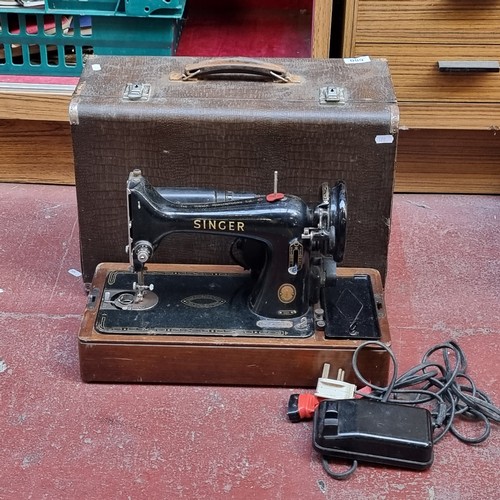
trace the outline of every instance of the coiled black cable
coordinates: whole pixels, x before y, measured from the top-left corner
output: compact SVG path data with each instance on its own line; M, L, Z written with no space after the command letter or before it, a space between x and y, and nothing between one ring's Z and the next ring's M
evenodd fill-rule
M478 388L473 380L467 373L467 360L465 354L457 342L451 340L432 347L424 355L420 364L398 377L398 363L391 349L381 341L367 341L360 345L353 354L352 364L354 372L361 383L370 388L371 393L357 392L363 397L386 402L410 405L429 405L434 428L433 442L439 442L449 431L461 441L468 444L478 444L483 442L490 436L491 424L500 422L500 408L494 405L489 396ZM363 376L358 367L358 358L361 351L369 345L377 345L389 353L393 366L393 374L387 387L380 387L372 384ZM457 430L456 421L459 417L463 420L482 421L484 428L480 435L470 438ZM442 354L442 363L429 359L435 354Z

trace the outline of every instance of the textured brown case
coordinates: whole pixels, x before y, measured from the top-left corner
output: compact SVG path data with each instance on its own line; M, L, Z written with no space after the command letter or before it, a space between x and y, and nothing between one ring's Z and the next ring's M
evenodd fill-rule
M127 241L126 180L131 169L140 168L153 185L159 187L203 187L265 194L272 191L274 170L279 172L279 191L299 196L309 203L318 204L320 184L345 180L348 192L348 221L345 266L377 269L384 279L386 271L398 122L398 109L387 65L384 60L288 59L263 59L259 62L282 65L292 77L290 83L269 81L250 75L232 74L211 78L182 81L179 77L187 65L203 61L193 58L94 56L89 58L70 106L74 152L83 275L85 282L90 282L97 265L102 262L125 262L127 257L124 249ZM163 263L229 264L228 240L220 236L175 235L164 239L153 261ZM134 84L143 85L150 93L136 99L126 98L127 90ZM328 87L334 90L326 95Z
M184 384L243 385L262 386L315 387L325 362L330 363L333 378L339 368L344 368L346 381L359 385L352 367L352 359L355 349L364 341L353 339L326 339L323 331L317 331L309 338L277 338L169 335L102 334L95 330L95 322L108 272L127 269L127 264L103 263L98 266L92 283L93 299L88 305L84 314L79 335L79 353L81 377L85 382L130 382ZM358 366L363 376L373 384L381 386L386 385L389 371L390 358L388 352L377 345L372 344L360 352ZM380 341L389 347L391 343L380 275L376 270L343 268L338 271L340 276L351 276L357 274L366 274L370 276L377 308L378 320L381 333ZM201 266L151 265L153 271L176 271L203 270L229 272L236 266Z

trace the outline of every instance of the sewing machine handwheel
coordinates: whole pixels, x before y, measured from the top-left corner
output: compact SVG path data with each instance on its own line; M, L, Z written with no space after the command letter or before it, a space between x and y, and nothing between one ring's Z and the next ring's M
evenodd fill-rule
M346 186L344 182L340 181L330 190L330 201L329 205L330 215L330 224L334 229L334 241L331 250L333 257L336 262L341 262L343 259L345 247L347 219L347 201Z

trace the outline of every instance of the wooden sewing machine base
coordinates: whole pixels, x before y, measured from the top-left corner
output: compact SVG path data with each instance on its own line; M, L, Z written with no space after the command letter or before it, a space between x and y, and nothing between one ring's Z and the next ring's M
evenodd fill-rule
M84 314L79 335L79 354L82 379L87 382L123 382L185 384L315 387L322 372L324 363L329 363L334 375L340 367L345 371L345 381L357 383L351 364L354 351L364 341L359 339L327 339L323 331L316 330L311 336L304 338L268 338L235 336L177 335L103 334L96 330L96 322L108 273L128 270L128 264L104 263L97 267L92 284L90 299ZM364 377L377 385L386 385L390 361L388 353L377 345L370 345L359 354L358 365ZM338 268L338 277L349 277L362 274L370 277L375 298L381 342L390 347L390 336L383 298L383 290L379 273L371 269ZM241 268L234 266L206 266L166 265L148 265L148 271L203 272L241 272Z

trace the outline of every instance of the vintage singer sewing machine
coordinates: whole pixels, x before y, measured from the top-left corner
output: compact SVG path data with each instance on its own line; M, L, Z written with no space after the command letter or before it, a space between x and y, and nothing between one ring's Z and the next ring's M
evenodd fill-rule
M372 339L390 342L379 273L370 269L344 269L336 267L344 255L347 218L346 187L341 181L332 187L321 185L318 205L311 207L298 197L278 192L276 178L274 192L263 195L180 188L153 188L139 170L134 170L127 181L128 213L128 265L103 263L96 270L79 337L82 379L89 381L116 381L307 386L314 386L325 362L345 370L348 379L354 379L349 359L360 341ZM163 240L182 233L209 234L227 237L229 250L237 266L204 266L151 263L156 250ZM375 383L383 383L387 377L388 361L385 352L375 347L367 350L361 362L366 374Z

